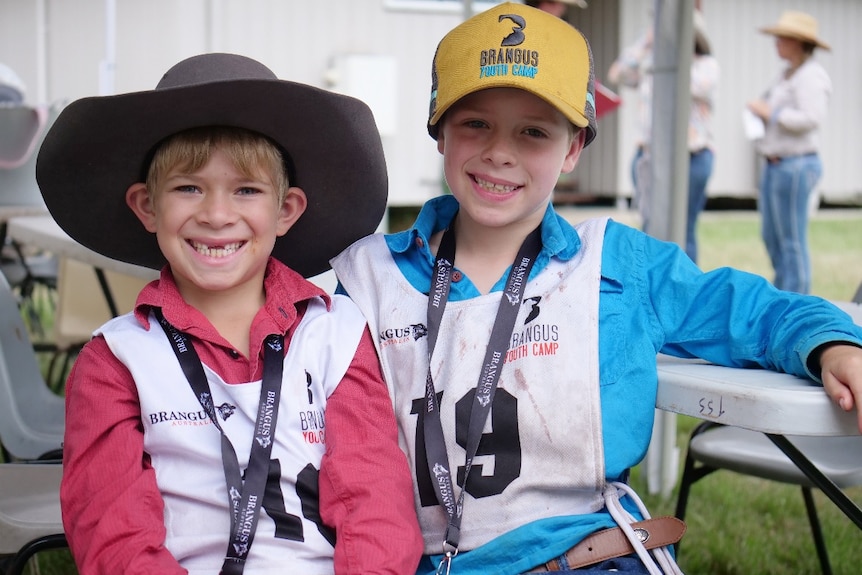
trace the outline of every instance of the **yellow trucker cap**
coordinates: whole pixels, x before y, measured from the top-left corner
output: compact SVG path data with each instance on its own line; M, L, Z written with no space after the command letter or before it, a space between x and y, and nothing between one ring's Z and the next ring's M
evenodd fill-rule
M436 140L439 120L452 105L464 96L483 89L505 87L522 89L543 99L563 113L574 125L587 130L585 144L589 144L596 136L593 62L590 47L582 33L565 21L549 13L522 4L504 3L472 17L450 31L438 44L432 66L432 85L428 126L429 134Z

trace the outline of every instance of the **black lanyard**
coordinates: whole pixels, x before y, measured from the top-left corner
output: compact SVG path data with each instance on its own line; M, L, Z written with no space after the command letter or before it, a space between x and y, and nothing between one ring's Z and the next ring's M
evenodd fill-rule
M234 447L220 425L214 406L211 391L201 361L188 337L166 321L160 308L154 308L154 313L170 341L188 382L208 416L220 433L222 457L231 513L231 539L221 571L221 575L240 575L243 571L254 538L262 502L265 491L274 434L276 428L284 358L284 335L274 334L267 336L264 348L264 369L254 435L244 480Z
M472 405L467 434L464 485L456 502L436 393L431 373L430 361L435 346L451 285L451 276L455 254L455 238L451 227L443 234L435 263L431 289L428 300L428 342L429 368L426 378L425 408L422 413L428 467L438 500L445 509L449 520L442 548L446 556L441 566L446 565L457 552L460 539L460 530L467 479L477 451L487 417L492 405L497 384L530 271L541 249L541 227L536 228L524 241L513 264L497 311Z

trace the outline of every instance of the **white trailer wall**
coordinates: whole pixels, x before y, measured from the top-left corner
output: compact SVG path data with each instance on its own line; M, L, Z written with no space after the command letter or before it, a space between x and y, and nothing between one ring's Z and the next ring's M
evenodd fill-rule
M380 119L390 176L390 205L418 205L441 191L441 163L434 144L425 131L430 83L430 63L439 38L464 17L457 1L387 0L0 0L0 60L17 70L29 87L30 102L66 101L100 93L100 67L106 55L106 5L112 1L116 8L116 49L113 91L151 90L167 68L184 57L207 51L235 51L261 60L281 78L376 96L370 104ZM862 22L862 3L857 0L702 0L714 51L723 69L715 121L717 159L709 189L712 196L754 196L758 169L753 147L742 135L741 111L745 102L761 93L781 67L771 37L758 33L756 28L774 23L784 9L803 9L817 16L822 37L833 46L832 52L818 51L817 56L833 78L834 92L830 115L823 132L824 177L819 189L829 200L862 202L862 42L857 26ZM623 91L624 107L599 122L599 138L585 153L575 176L583 193L602 196L630 196L629 162L633 151L635 120L635 93ZM574 10L572 19L589 37L596 61L596 77L603 82L613 57L647 25L652 0L590 0L588 10ZM450 10L392 10L392 4L450 6Z

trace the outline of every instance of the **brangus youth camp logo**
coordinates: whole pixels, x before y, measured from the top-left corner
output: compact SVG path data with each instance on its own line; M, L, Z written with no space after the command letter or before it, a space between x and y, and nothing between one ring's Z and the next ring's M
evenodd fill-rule
M526 36L524 31L527 26L526 21L522 16L515 14L503 14L498 17L499 22L505 22L512 25L512 31L503 38L499 47L481 51L479 58L480 78L484 78L504 76L516 76L534 78L538 72L539 58L538 51L521 48L516 48L525 42Z
M428 330L426 325L422 323L411 324L401 327L387 328L380 331L378 335L382 348L390 345L412 341L416 341L428 335Z

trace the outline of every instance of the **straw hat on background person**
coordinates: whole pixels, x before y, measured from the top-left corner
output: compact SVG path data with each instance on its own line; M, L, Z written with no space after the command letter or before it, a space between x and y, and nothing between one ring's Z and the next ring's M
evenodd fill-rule
M795 39L827 50L831 50L830 46L818 37L818 22L814 17L806 13L797 11L785 11L780 17L778 22L775 25L759 29L762 33Z

